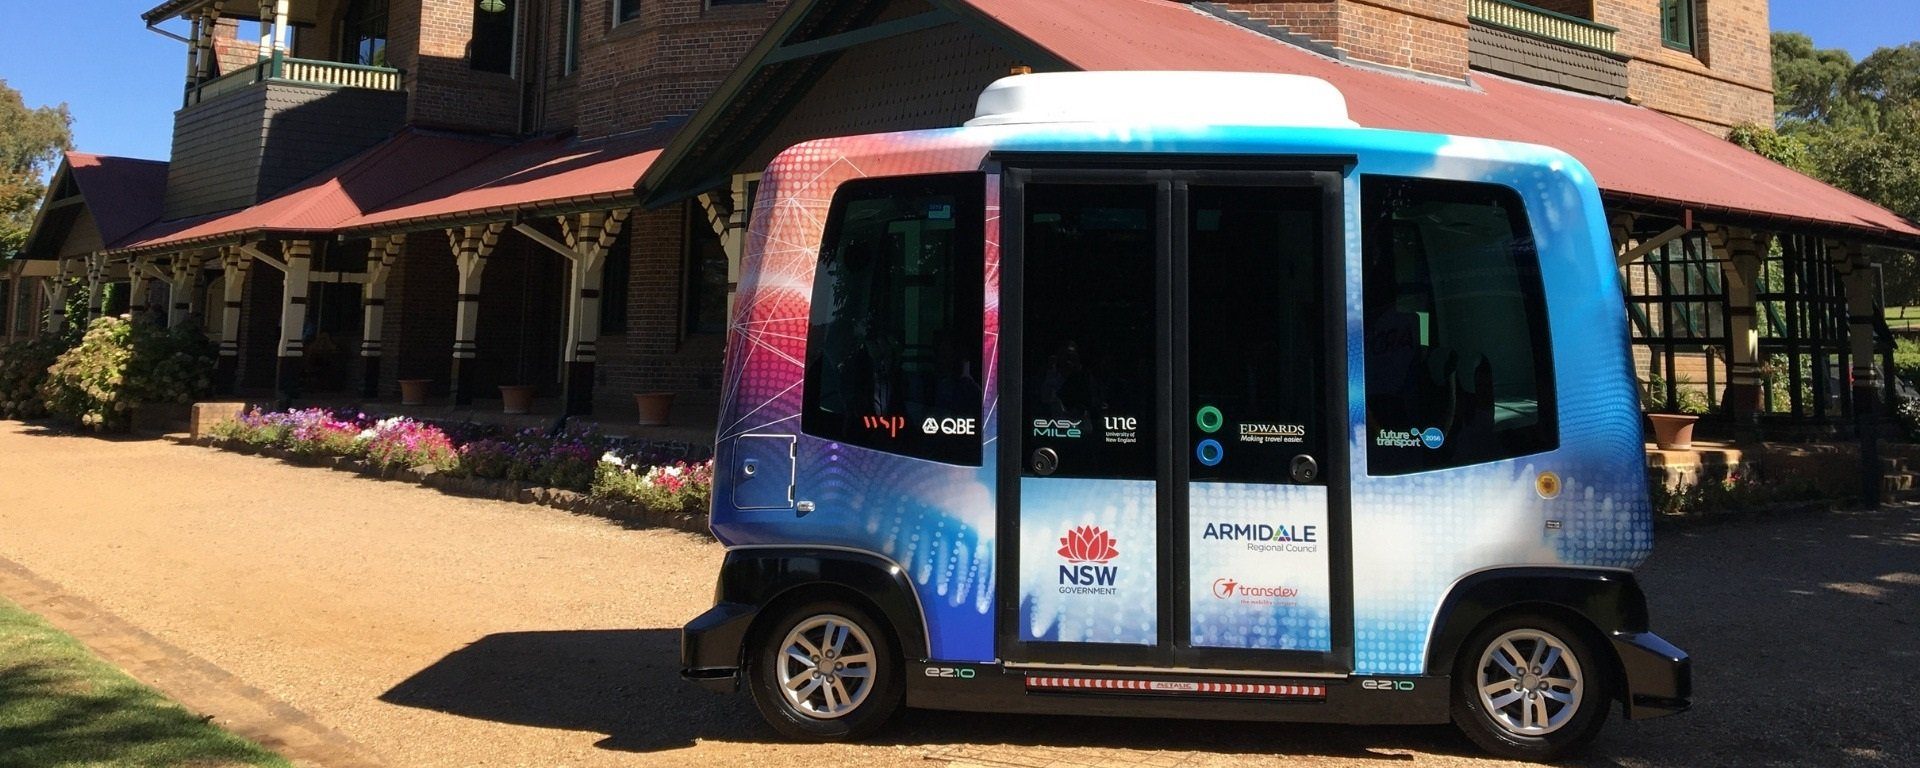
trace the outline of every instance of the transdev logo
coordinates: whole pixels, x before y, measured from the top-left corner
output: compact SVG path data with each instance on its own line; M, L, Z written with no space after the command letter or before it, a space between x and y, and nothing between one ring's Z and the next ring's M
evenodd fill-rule
M1058 566L1059 591L1063 594L1109 595L1117 593L1118 566L1106 564L1118 557L1117 542L1108 532L1096 526L1084 526L1071 529L1060 539L1061 547L1057 554L1070 563Z
M1215 599L1229 600L1238 598L1239 602L1250 604L1272 604L1278 602L1289 602L1298 597L1298 589L1290 586L1253 586L1244 584L1230 578L1222 578L1214 580L1212 592Z

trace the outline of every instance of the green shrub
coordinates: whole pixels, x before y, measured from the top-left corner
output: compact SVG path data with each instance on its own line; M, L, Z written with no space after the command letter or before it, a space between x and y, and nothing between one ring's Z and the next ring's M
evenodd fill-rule
M49 334L0 347L0 418L15 419L33 419L46 415L46 407L40 391L48 377L48 370L62 353L72 346L72 340L64 335Z
M1896 374L1901 379L1910 383L1920 382L1920 341L1904 335L1896 338L1896 344L1894 354L1894 366Z
M703 514L707 512L712 493L713 465L711 461L648 466L635 466L615 455L609 454L598 464L590 493L595 497L632 503L657 512Z
M189 403L210 390L216 357L214 346L199 332L186 329L168 329L115 317L96 319L76 346L58 356L40 390L48 411L96 430L124 430L130 423L133 409L141 404Z

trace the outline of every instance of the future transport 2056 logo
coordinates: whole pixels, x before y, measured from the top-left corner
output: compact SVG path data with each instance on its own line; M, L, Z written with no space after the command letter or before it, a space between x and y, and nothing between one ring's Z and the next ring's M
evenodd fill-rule
M1120 555L1116 547L1117 541L1105 530L1097 526L1088 525L1071 529L1060 539L1061 547L1057 553L1070 564L1059 566L1060 591L1064 594L1115 594L1118 567L1107 564Z

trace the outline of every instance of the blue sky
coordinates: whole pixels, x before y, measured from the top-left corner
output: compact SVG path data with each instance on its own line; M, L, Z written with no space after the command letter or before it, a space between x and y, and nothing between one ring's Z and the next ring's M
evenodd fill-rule
M173 110L179 108L185 69L185 45L146 30L138 15L159 0L82 0L55 2L25 1L9 3L9 23L0 24L0 78L22 91L29 105L68 102L75 116L76 145L83 151L159 159L168 155ZM1920 0L1773 0L1773 28L1808 32L1820 47L1844 47L1860 58L1881 46L1920 40ZM180 21L169 26L182 32Z

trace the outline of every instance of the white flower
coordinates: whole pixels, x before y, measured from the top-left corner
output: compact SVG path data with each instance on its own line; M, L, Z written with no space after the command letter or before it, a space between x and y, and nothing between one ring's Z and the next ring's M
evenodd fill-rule
M356 442L368 442L374 440L378 435L375 429L369 428L363 430L354 438Z
M613 452L610 451L603 454L600 460L602 463L622 468L626 467L626 462Z
M665 467L665 473L670 476L677 477L682 476L683 470L677 466Z

